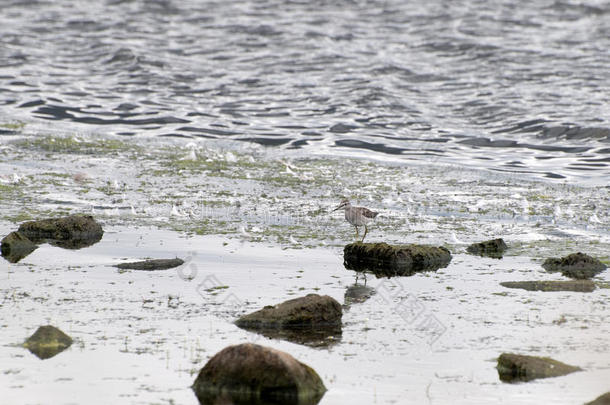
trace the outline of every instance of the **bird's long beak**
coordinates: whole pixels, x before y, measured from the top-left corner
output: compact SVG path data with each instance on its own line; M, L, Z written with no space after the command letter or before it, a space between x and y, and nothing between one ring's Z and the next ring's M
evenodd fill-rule
M340 205L336 207L336 208L331 211L332 212L336 211L345 207L343 206L345 205L341 204Z

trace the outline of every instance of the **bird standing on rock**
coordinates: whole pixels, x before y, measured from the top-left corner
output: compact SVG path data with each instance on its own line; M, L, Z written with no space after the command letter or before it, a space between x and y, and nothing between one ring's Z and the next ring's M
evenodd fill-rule
M376 217L379 213L364 207L360 207L352 206L349 200L345 199L332 211L343 209L345 213L345 219L356 228L356 239L359 235L359 226L364 226L365 231L362 237L361 241L363 241L368 231L367 224L369 222Z

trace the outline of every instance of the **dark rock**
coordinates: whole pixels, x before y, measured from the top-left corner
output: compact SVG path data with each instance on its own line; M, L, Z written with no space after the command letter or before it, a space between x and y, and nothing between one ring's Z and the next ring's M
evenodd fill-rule
M77 249L89 246L101 240L103 233L101 225L94 220L92 216L82 215L72 215L67 217L46 219L26 222L20 225L18 231L36 244L47 242L53 245L69 249Z
M485 256L495 258L502 258L504 251L508 248L506 244L503 239L500 238L472 244L467 247L467 252L474 255Z
M12 232L2 239L0 247L1 253L4 258L11 263L16 263L28 255L36 249L37 245L35 244L22 234L18 232Z
M177 258L172 259L155 259L133 262L118 264L114 266L121 269L146 270L144 271L162 270L174 268L184 264L184 260Z
M336 300L329 296L322 296L315 294L310 294L306 296L289 300L274 306L267 306L260 310L243 316L236 321L237 326L253 329L278 328L287 328L320 327L341 325L342 311L341 306Z
M565 364L547 357L542 357L522 355L510 353L504 353L498 358L497 365L497 369L501 380L505 382L522 381L528 381L539 378L545 378L565 375L577 371L581 371L581 368Z
M311 346L326 346L338 342L341 336L341 327L342 309L340 304L333 297L310 294L306 296L289 300L274 306L267 306L262 309L241 317L235 322L238 327L250 330L254 330L270 338L279 338Z
M310 367L298 361L287 353L271 348L249 343L227 347L212 357L200 371L192 387L201 404L283 404L305 404L310 405L317 404L324 394L326 389L318 374Z
M509 288L518 288L530 291L543 291L547 292L558 291L591 292L595 290L596 286L595 283L589 280L569 280L567 281L523 281L501 282L500 285Z
M379 276L407 276L422 271L432 271L447 266L451 259L451 254L447 248L412 244L408 245L390 245L386 243L369 243L355 242L344 247L344 265L347 269L359 271L370 271Z
M608 393L603 394L592 401L585 404L586 405L610 405L610 392L606 392Z
M49 325L39 327L33 335L27 339L23 345L27 349L41 359L47 359L53 357L67 348L72 344L72 339L56 327Z
M564 276L576 279L589 279L606 269L607 266L597 259L585 254L579 252L560 258L549 258L541 265L544 269L550 272L555 272L560 271Z

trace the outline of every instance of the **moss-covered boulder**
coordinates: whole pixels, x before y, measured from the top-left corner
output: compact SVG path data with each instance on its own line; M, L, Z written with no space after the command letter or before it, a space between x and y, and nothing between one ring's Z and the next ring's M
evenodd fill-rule
M581 368L565 364L547 357L542 357L522 355L510 353L502 353L497 361L497 369L501 380L505 382L522 381L529 381L533 379L555 377L565 375L577 371L581 371Z
M590 280L569 280L567 281L517 281L501 282L500 285L507 288L513 288L524 289L530 291L542 291L549 292L562 291L585 292L590 292L594 291L596 287L595 283Z
M447 266L451 260L451 254L447 248L413 244L403 245L390 245L386 243L369 243L355 242L344 247L344 265L347 269L359 271L370 271L379 276L407 276L422 271L433 271Z
M28 338L23 345L27 349L41 359L47 359L56 355L69 347L72 343L72 339L59 329L51 325L44 326L40 326L33 335Z
M467 247L467 252L474 255L485 256L495 258L502 258L504 251L508 248L506 244L503 239L499 238L491 240L472 244Z
M150 271L159 270L164 270L174 268L184 264L184 260L177 258L172 259L154 259L125 263L121 263L114 266L123 270L131 269L136 270Z
M577 253L573 253L561 258L549 258L543 263L542 267L549 272L561 272L564 276L576 279L589 279L606 269L606 265L595 258L583 253L579 252Z
M33 242L37 244L46 242L57 246L69 249L77 249L89 246L100 241L103 235L103 230L101 226L92 216L86 215L72 215L66 217L46 219L26 222L20 225L18 232L25 236Z
M18 232L12 232L2 239L0 246L1 253L4 258L11 263L16 263L28 255L38 247L24 235Z
M598 397L594 400L585 404L586 405L610 405L610 392L608 392Z
M200 371L192 387L201 404L217 403L250 404L317 404L325 392L326 388L317 373L310 367L300 362L287 353L275 349L254 344L247 343L227 347L212 357Z
M315 294L310 294L304 297L292 299L273 306L267 306L259 310L241 317L235 322L237 326L250 330L254 330L268 337L284 339L298 343L316 346L322 346L336 342L340 338L341 332L342 306L330 296L322 296Z

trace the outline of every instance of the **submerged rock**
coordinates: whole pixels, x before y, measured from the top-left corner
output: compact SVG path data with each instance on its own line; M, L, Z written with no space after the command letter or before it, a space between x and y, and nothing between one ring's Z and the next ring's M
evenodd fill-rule
M577 371L581 371L581 368L565 364L547 357L542 357L522 355L510 353L502 353L498 359L497 364L497 369L501 380L505 382L522 381L528 381L539 378L547 378L565 375Z
M67 348L72 344L72 339L59 329L51 325L46 325L38 328L32 336L27 339L23 345L27 349L41 359L47 359L53 357Z
M475 255L484 256L495 258L502 258L503 253L508 247L502 238L495 239L486 241L472 244L467 247L467 252Z
M172 259L155 259L133 262L118 264L114 266L121 269L146 270L144 271L162 270L174 268L184 264L184 260L177 258Z
M254 344L247 343L227 347L212 357L200 371L192 387L201 404L215 403L238 404L317 404L325 392L326 388L317 373L310 367L298 361L287 353L275 349Z
M46 219L26 222L20 225L18 232L25 236L33 242L37 244L47 242L53 245L69 249L77 249L89 246L98 242L103 237L103 231L101 226L92 216L84 215L72 215L66 217Z
M24 235L19 232L12 232L2 239L0 247L1 253L4 258L11 263L16 263L28 255L38 247Z
M337 342L341 335L341 327L342 309L340 304L333 297L310 294L306 296L289 300L274 306L267 306L259 310L241 317L235 322L238 327L250 330L254 330L268 337L285 339L297 343L313 346L325 346Z
M379 276L407 276L422 271L431 271L446 267L451 260L451 254L447 248L412 244L408 245L390 245L386 243L369 243L355 242L344 247L344 266L348 269L359 271L371 271Z
M603 394L592 401L585 404L586 405L610 405L610 392L606 392L608 393Z
M560 258L547 258L541 267L550 272L555 272L560 271L564 276L576 279L589 279L606 269L607 266L597 259L585 254L579 252Z
M519 281L501 282L500 285L509 288L518 288L530 291L544 291L548 292L557 291L592 292L596 287L595 283L589 280L569 280L567 281Z

